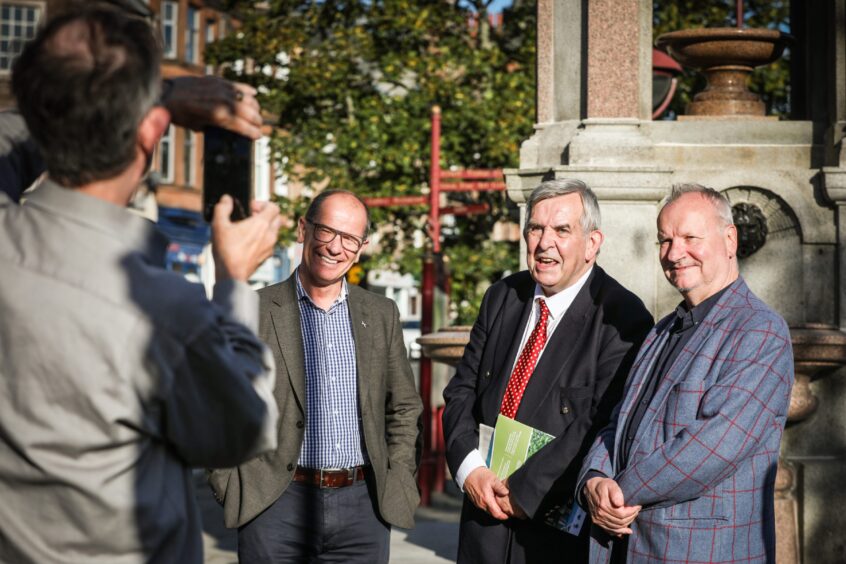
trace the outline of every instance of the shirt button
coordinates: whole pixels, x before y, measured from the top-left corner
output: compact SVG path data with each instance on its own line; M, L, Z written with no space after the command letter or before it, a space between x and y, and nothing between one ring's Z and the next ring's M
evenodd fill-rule
M647 404L647 400L645 399L644 398L641 402L642 405L646 405Z
M340 450L340 445L341 444L337 443L336 442L335 447L338 450Z
M633 441L634 437L633 435L628 435L626 440Z
M568 414L569 412L569 408L566 406L565 406L561 408L561 414Z

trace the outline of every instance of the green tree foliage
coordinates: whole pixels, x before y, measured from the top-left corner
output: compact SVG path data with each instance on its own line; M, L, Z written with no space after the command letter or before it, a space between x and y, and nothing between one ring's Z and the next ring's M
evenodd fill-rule
M735 27L737 23L735 0L653 0L653 38L670 31L707 27ZM760 95L766 105L768 114L787 116L789 112L789 48L782 58L768 66L756 69L750 80L750 89ZM744 0L744 27L776 29L789 32L789 0ZM705 88L706 82L702 73L687 69L684 75L680 77L678 89L670 108L675 114L683 114L685 108L695 94Z
M227 3L242 23L235 32L207 48L208 61L224 66L226 76L258 86L262 107L278 117L279 132L272 138L273 157L279 171L293 182L302 182L310 193L325 186L352 190L363 196L398 196L428 193L430 108L437 103L442 109L442 167L493 168L518 166L519 142L531 135L534 118L534 7L518 1L505 15L503 31L491 29L487 22L488 0L457 3L440 0L274 0L261 2L240 0ZM476 315L483 288L517 265L517 245L490 242L491 228L497 220L510 216L516 220L516 209L499 193L454 194L453 201L486 202L492 207L489 214L456 218L454 226L445 228L442 244L452 275L452 299L459 306L457 322L471 322ZM419 274L423 249L413 247L414 233L425 227L425 207L373 209L374 221L384 232L368 265ZM286 210L300 214L306 202L281 201Z

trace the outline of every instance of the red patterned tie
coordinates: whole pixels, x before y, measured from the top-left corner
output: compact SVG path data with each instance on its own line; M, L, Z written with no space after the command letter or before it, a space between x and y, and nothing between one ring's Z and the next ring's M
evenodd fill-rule
M540 307L540 313L539 318L522 351L507 385L500 412L507 417L514 419L528 383L547 338L546 328L549 315L549 310L544 300L538 299L537 301Z

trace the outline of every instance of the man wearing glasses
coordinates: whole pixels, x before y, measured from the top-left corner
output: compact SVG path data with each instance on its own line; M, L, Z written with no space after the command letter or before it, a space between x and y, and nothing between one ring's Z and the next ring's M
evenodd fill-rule
M217 499L224 504L226 526L239 528L239 561L245 563L319 561L375 563L388 562L390 525L410 529L419 499L415 478L420 453L421 401L417 394L403 341L398 311L393 301L346 284L345 276L368 243L369 213L365 204L351 192L332 190L319 193L298 225L298 242L303 244L302 264L286 282L261 290L260 337L273 349L279 372L275 396L281 413L277 450L234 469L213 471L209 477Z

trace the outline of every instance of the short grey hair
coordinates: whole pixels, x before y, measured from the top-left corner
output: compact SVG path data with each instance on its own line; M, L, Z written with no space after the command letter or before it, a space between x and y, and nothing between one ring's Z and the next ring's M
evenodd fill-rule
M699 194L714 206L716 212L719 218L726 227L734 224L731 205L728 199L721 193L715 189L694 183L673 184L669 195L662 202L660 213L665 207L679 199L683 195L691 193Z
M580 223L583 233L587 233L600 229L601 217L597 197L587 184L582 181L574 179L557 179L543 182L533 190L527 201L526 217L524 236L529 223L534 205L541 201L548 199L573 193L579 194L583 207Z

